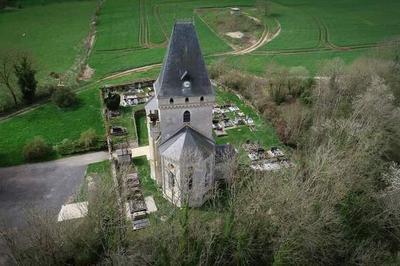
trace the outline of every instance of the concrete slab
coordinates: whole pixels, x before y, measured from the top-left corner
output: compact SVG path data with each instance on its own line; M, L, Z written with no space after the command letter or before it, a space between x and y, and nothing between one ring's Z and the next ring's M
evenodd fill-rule
M143 146L141 147L133 148L132 151L132 158L140 157L142 156L146 156L147 160L149 158L150 152L149 146Z
M82 218L86 216L88 211L88 202L80 202L78 203L74 203L70 204L62 205L61 209L58 215L57 221L59 222L74 219Z
M145 196L145 201L147 208L147 213L152 213L157 211L157 209L153 196L147 196L146 198Z

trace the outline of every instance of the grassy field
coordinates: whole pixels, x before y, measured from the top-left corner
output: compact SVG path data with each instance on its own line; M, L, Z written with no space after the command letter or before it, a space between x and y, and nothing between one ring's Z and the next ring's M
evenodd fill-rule
M0 51L14 50L28 53L33 57L36 68L38 70L37 77L39 80L39 85L45 80L49 78L50 72L62 73L70 69L73 65L78 55L82 49L85 38L87 37L91 18L94 13L96 4L96 0L88 0L86 1L71 1L55 2L43 5L31 5L33 1L21 2L25 8L7 11L0 11ZM11 97L0 87L0 107L8 103Z
M71 110L61 110L52 103L47 103L34 110L15 117L11 119L0 122L0 166L5 166L23 163L22 149L25 144L36 136L41 136L49 143L54 145L67 138L73 140L79 139L80 133L90 128L95 129L97 134L104 137L104 128L101 113L101 105L99 91L95 85L79 94L79 106Z
M261 19L271 31L277 30L277 21L281 26L281 32L275 39L248 55L234 56L229 56L229 61L252 73L262 74L267 64L273 61L291 67L301 65L309 69L311 73L315 73L318 64L323 60L341 57L347 62L351 62L355 58L362 55L377 43L399 35L400 16L397 15L400 3L388 0L381 2L369 0L356 0L352 1L340 0L333 3L326 1L296 0L280 0L272 1L268 17L263 17L255 7L256 1L234 0L223 0L218 2L207 0L192 1L148 0L116 0L112 2L106 2L100 16L100 21L95 48L90 60L91 66L96 69L96 77L102 77L108 74L128 69L162 62L168 38L175 20L192 18L195 22L204 55L209 56L222 52L232 51L222 33L217 29L222 16L229 22L229 13L217 17L223 10L228 11L223 7L240 6L243 11ZM121 18L119 23L109 18ZM120 36L123 27L127 33ZM207 62L211 62L216 58L210 57ZM131 13L125 11L135 8ZM259 36L260 32L256 31L255 35ZM116 8L126 6L126 9Z
M358 49L360 50L344 51L334 51L330 50L324 51L307 52L267 55L261 52L255 52L247 55L235 56L230 56L225 58L227 63L241 70L250 72L259 76L265 75L265 71L268 65L272 63L290 67L303 66L307 68L312 75L317 74L320 66L328 60L335 58L341 58L345 63L350 63L356 58L373 53L373 51L366 49Z

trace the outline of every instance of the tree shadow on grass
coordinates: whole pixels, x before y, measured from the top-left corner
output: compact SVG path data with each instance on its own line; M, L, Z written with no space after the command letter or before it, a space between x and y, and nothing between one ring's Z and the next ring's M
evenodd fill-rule
M54 102L52 103L56 105L58 109L64 112L70 112L75 111L83 107L84 107L84 105L83 101L78 98L74 104L70 106L66 107L61 107L57 106Z

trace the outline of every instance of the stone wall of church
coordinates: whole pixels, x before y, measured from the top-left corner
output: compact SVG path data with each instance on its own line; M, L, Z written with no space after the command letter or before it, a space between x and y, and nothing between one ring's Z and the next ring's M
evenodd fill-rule
M212 154L204 160L199 160L192 164L193 169L191 185L189 187L189 178L188 166L180 164L183 162L176 162L164 157L161 158L162 178L163 195L168 200L177 206L182 208L187 198L189 201L189 207L199 207L207 200L214 185L214 173L215 167L214 163L215 161L214 154ZM171 180L171 175L174 180Z
M212 96L208 96L201 102L199 97L190 97L189 102L185 102L185 98L174 98L171 104L169 99L163 99L159 100L160 116L160 127L162 134L162 138L163 140L167 139L186 124L183 121L183 115L185 111L190 111L190 121L189 125L201 133L209 138L212 138L212 111L215 98Z

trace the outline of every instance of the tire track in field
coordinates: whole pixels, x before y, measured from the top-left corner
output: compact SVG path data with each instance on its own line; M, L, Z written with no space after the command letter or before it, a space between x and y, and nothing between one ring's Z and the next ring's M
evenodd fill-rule
M139 10L140 14L139 23L139 44L145 47L149 47L149 36L148 23L148 19L146 13L146 0L139 0Z
M330 33L328 28L324 21L320 18L318 17L314 17L317 23L319 28L320 33L321 37L322 35L321 44L323 47L327 47L333 50L342 51L358 49L369 48L375 47L380 43L362 43L351 45L343 46L334 44L330 39Z
M153 8L153 13L156 18L156 19L165 38L165 39L164 43L169 41L169 38L167 32L165 28L165 26L162 21L160 14L160 6L156 4Z

